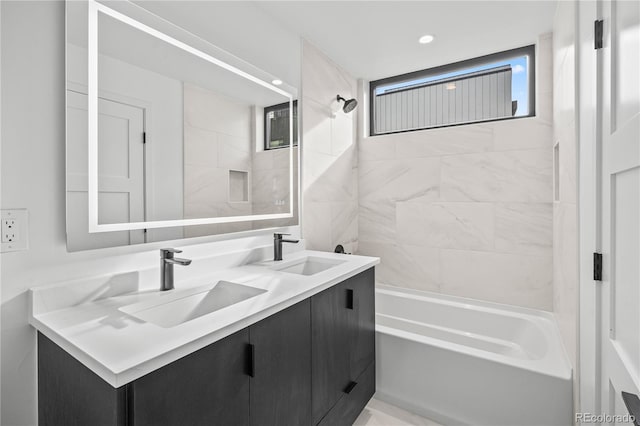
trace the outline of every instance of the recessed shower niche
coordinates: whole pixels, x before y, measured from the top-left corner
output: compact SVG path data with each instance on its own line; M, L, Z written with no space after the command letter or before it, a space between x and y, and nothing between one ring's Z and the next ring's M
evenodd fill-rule
M249 174L247 171L229 170L229 202L249 202Z

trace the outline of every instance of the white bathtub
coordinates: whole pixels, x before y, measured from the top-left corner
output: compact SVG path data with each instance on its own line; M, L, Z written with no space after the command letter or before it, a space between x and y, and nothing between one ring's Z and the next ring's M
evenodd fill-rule
M533 425L572 425L572 371L553 316L547 312L475 300L378 285L376 293L376 344L377 390L376 397L447 425L508 426Z

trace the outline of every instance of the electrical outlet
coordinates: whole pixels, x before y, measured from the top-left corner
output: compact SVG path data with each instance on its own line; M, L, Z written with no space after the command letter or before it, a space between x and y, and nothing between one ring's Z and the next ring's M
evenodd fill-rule
M26 209L13 209L11 210L1 210L1 219L0 223L1 227L1 252L5 252L25 250L28 248L28 217Z
M19 234L18 223L15 219L11 219L2 219L1 228L2 235L1 240L2 243L10 243L14 242L19 239Z

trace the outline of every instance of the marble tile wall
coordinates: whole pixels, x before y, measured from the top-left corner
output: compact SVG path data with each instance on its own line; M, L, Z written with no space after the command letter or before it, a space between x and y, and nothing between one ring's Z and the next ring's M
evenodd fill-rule
M575 99L576 77L575 69L576 53L576 34L575 19L577 11L575 2L558 2L554 24L553 46L554 108L553 120L554 128L554 144L558 143L558 176L553 177L557 180L559 195L553 206L554 243L553 248L554 262L553 273L554 287L553 308L570 359L576 367L577 337L578 269L578 252L577 219L578 215L577 198L577 189L576 104Z
M540 37L537 50L537 113L534 117L364 138L359 141L358 253L380 256L382 261L377 270L377 282L548 310L553 309L553 226L552 181L552 68L551 35Z
M349 75L314 46L306 41L303 43L302 66L302 127L303 143L302 194L303 199L302 230L308 248L328 251L332 251L337 244L342 244L349 253L358 249L358 156L356 132L357 110L349 114L345 114L336 100L337 93L347 99L357 96L357 84L355 79Z
M288 149L258 151L255 144L263 142L254 136L254 114L249 107L235 103L212 92L195 86L184 84L184 117L185 185L184 208L185 218L196 218L216 216L229 216L289 212L289 178L290 162ZM244 231L269 227L289 226L298 224L298 183L294 178L294 219L278 219L263 221L213 224L185 227L185 237L192 237ZM230 201L229 170L246 171L250 182L248 201ZM298 172L298 147L294 151L294 177Z
M249 215L253 211L251 202L231 202L229 195L229 170L252 172L252 125L250 108L230 101L211 91L185 83L184 92L184 219L220 216L230 216ZM250 221L224 224L213 224L185 227L184 232L186 238L216 234L243 231L253 229ZM237 119L244 116L247 120Z
M289 211L290 197L289 191L290 165L290 149L283 149L256 151L254 148L252 156L251 202L253 214L282 213ZM294 219L277 219L266 221L258 221L251 223L254 230L269 227L298 225L298 147L293 147L293 207Z

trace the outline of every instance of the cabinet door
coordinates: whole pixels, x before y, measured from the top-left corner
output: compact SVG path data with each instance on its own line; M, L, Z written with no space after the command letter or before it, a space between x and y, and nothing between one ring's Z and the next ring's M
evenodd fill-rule
M133 417L133 422L136 426L189 425L249 425L249 377L247 373L247 350L249 342L249 333L247 328L238 332L155 371L133 382L129 388L129 412Z
M350 354L350 373L352 380L361 375L364 371L375 359L375 284L374 269L371 268L345 281L343 285L345 286L349 300L350 309L349 312L349 328L350 334L349 338Z
M349 340L347 298L347 292L342 282L316 295L311 298L312 348L312 419L315 426L322 418L337 402L350 382L350 371Z
M38 425L43 426L80 426L91 425L122 426L126 424L126 386L115 389L59 346L38 331L37 337L38 365Z
M250 326L249 330L253 356L252 375L250 382L250 424L254 426L302 426L311 424L311 347L310 300L308 299Z

